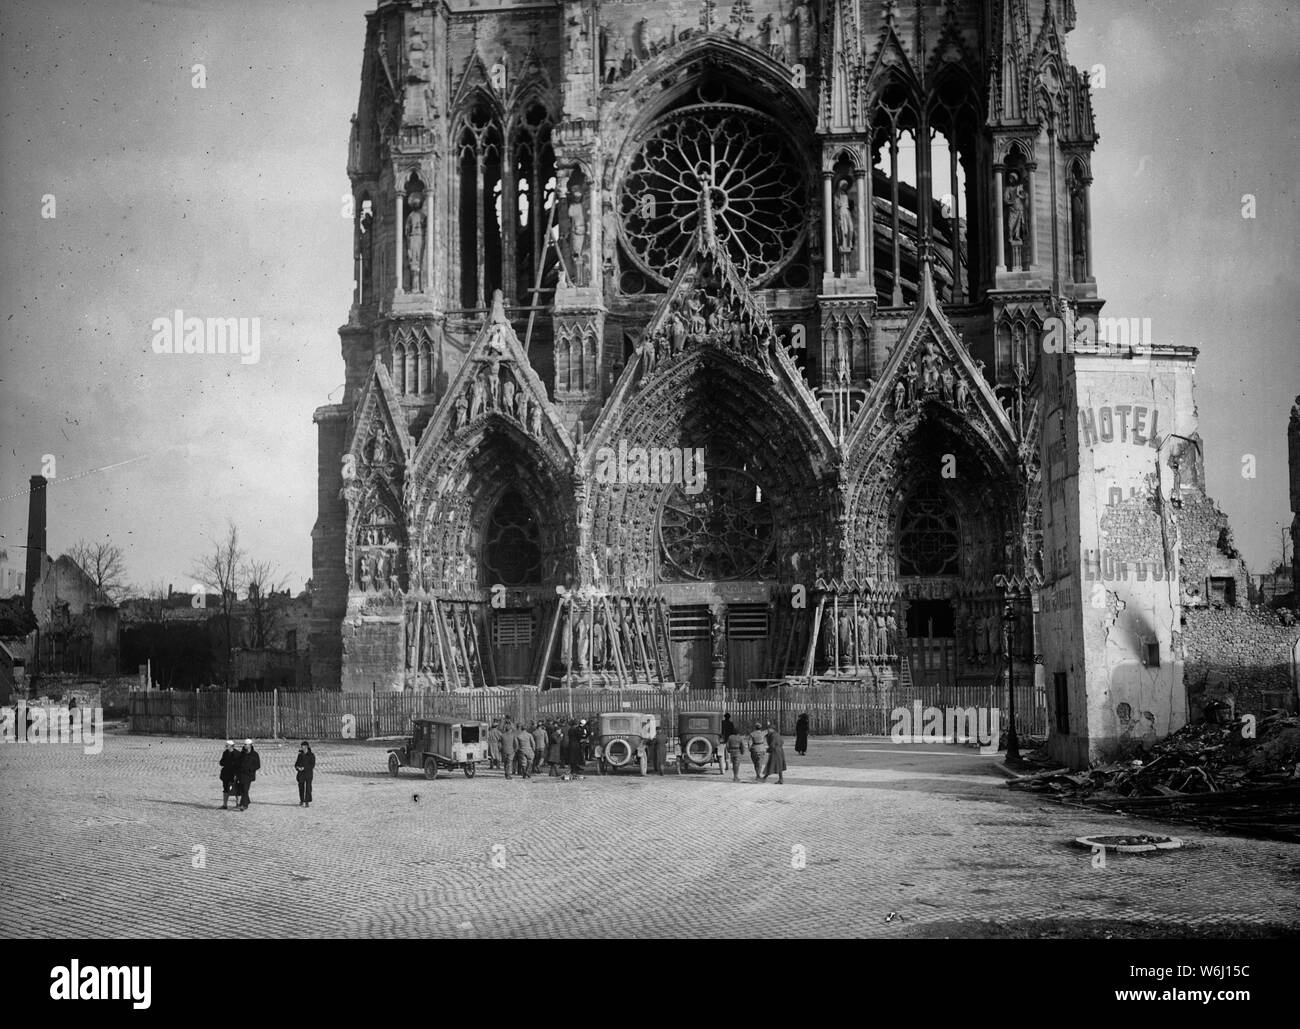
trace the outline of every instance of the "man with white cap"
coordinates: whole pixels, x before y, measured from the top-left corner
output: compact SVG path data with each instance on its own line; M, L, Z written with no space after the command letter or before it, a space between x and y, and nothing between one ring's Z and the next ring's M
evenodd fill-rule
M240 755L239 776L239 810L247 810L251 802L249 795L251 784L255 781L257 772L260 768L260 757L255 750L252 739L246 739Z
M220 761L220 778L223 790L223 800L222 809L228 809L228 799L233 793L238 799L238 772L240 760L240 754L232 740L227 740Z

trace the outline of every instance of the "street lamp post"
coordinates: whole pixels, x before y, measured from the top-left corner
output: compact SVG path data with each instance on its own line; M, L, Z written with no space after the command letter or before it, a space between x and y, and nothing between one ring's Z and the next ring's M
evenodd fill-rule
M1003 623L1005 634L1005 654L1007 663L1009 696L1006 759L1007 763L1020 762L1020 757L1016 727L1016 718L1014 672L1014 651L1013 647L1016 616L1013 602L1008 598L1003 614Z

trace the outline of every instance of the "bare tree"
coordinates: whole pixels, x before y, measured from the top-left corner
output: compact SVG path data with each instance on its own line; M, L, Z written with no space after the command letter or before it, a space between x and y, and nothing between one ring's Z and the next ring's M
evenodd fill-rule
M247 590L248 604L248 623L246 631L246 642L249 647L257 649L269 647L279 626L282 598L276 595L286 590L287 582L272 562L264 561L249 561L244 567L244 579Z
M212 540L212 549L197 561L190 573L197 584L210 588L219 594L219 608L225 629L226 651L225 678L229 689L233 660L233 624L234 608L238 592L245 580L246 554L239 545L237 529L231 521L224 540Z
M92 582L98 595L104 600L116 604L126 589L124 553L120 547L106 540L92 541L81 539L66 552L79 566Z

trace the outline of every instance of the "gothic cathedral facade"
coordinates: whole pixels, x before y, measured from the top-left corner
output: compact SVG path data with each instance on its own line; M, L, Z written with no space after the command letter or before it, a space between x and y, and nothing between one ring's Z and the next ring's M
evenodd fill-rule
M835 680L901 698L910 685L990 686L1012 671L1047 694L1054 750L1077 762L1150 723L1159 735L1181 727L1177 493L1197 477L1191 350L1102 334L1090 235L1094 127L1089 80L1065 55L1075 0L382 0L367 18L360 96L346 164L354 195L355 293L341 336L347 383L341 402L319 408L319 516L314 532L313 679L347 689L691 683L698 687Z

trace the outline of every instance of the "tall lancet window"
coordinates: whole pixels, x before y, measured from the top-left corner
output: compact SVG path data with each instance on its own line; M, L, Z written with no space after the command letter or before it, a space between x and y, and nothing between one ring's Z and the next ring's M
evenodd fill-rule
M501 287L501 245L500 204L502 151L500 123L491 105L483 99L472 105L462 118L457 136L459 193L457 228L459 233L460 301L467 308L485 308L492 291Z

